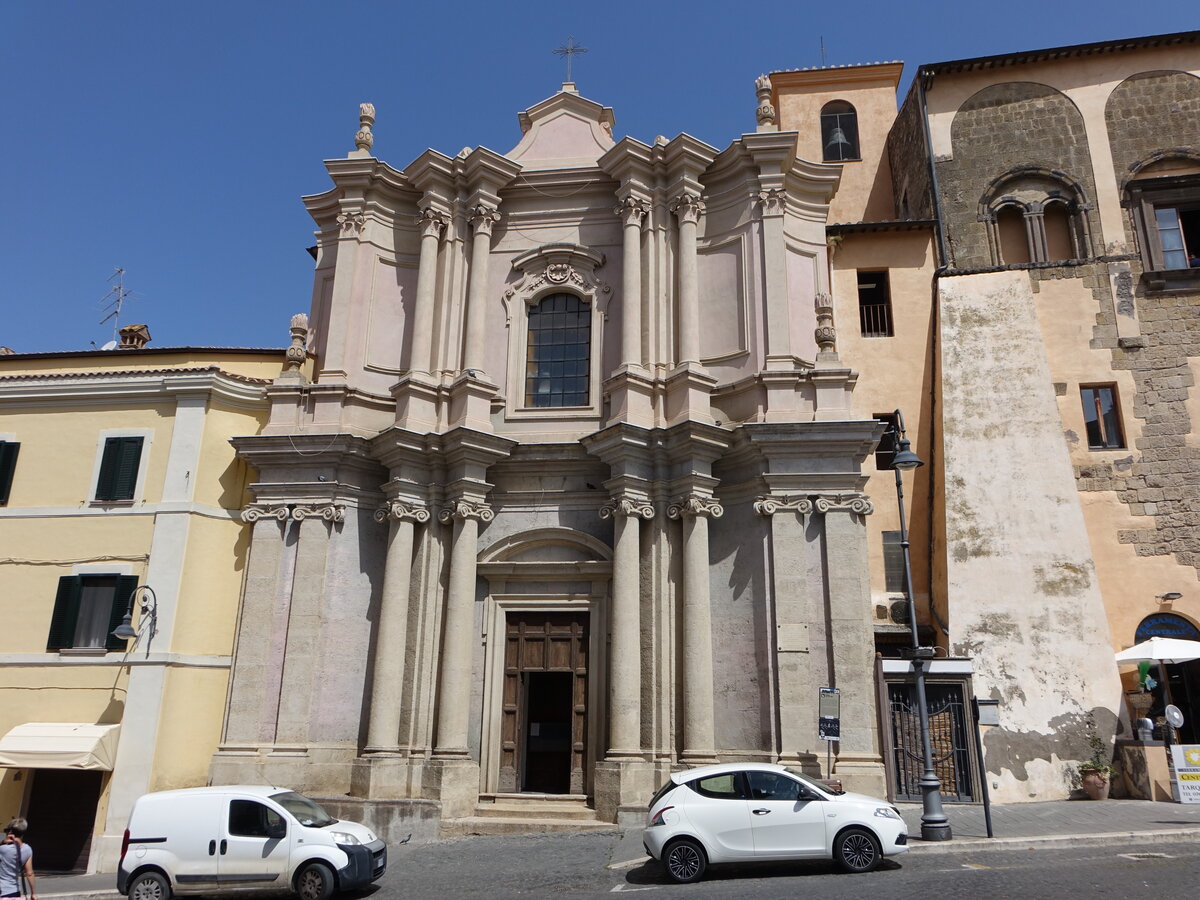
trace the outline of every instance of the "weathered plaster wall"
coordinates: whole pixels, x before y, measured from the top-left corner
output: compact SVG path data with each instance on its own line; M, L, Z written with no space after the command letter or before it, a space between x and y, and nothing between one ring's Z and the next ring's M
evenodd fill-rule
M1093 711L1103 731L1113 730L1120 688L1112 661L1112 647L1074 475L1061 431L1051 377L1028 275L1019 271L944 278L940 283L942 368L941 395L945 451L947 566L951 654L975 658L975 694L1000 700L1001 725L988 731L984 752L996 802L1065 797L1071 785L1071 761L1086 756L1083 717Z

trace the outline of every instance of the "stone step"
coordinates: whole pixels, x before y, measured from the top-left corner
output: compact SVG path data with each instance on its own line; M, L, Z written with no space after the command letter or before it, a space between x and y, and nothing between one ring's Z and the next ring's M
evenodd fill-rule
M459 837L477 835L497 835L610 831L618 829L616 825L604 822L542 817L502 817L489 815L443 820L439 832L441 838Z
M482 802L477 805L474 812L474 817L485 817L516 818L527 817L535 819L557 819L575 821L597 821L595 811L581 804L575 805L557 803L551 804L536 804L505 801L498 801L492 803Z

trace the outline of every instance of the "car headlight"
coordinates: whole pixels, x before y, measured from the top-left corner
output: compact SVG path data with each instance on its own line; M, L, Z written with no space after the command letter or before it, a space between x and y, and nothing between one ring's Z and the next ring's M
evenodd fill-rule
M338 844L351 845L357 845L361 843L357 837L349 833L337 831L330 831L330 835Z
M901 817L898 812L898 811L891 807L877 807L874 812L874 816L899 820Z

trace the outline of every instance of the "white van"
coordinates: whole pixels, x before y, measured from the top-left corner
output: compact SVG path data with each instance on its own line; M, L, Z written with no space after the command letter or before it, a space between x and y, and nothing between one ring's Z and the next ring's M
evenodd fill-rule
M314 801L286 788L263 786L223 786L156 792L137 799L123 841L117 879L118 890L133 900L169 900L173 892L211 894L227 889L294 890L302 900L328 900L336 892L365 886L383 875L387 861L386 844L363 825L333 818Z

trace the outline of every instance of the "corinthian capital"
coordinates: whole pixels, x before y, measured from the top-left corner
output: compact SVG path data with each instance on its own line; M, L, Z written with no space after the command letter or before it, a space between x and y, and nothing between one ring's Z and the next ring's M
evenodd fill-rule
M365 226L366 222L366 215L360 210L349 210L338 214L337 221L343 234L348 235L357 235L361 233Z
M392 519L399 521L411 521L419 523L429 522L430 514L428 509L422 505L395 500L390 500L382 507L374 512L374 517L377 522L382 522Z
M680 223L697 223L705 207L703 202L699 195L691 192L683 192L671 202L670 209L678 218Z
M494 225L500 221L500 215L496 207L483 203L479 203L470 210L469 221L476 235L490 236Z
M429 236L440 237L448 222L447 217L444 213L433 207L424 207L415 219L420 230L422 237Z
M626 496L617 496L599 510L600 517L604 519L613 518L618 515L629 517L640 517L647 520L653 518L654 514L653 506L645 499Z
M628 196L622 200L613 211L620 217L624 226L635 226L640 227L650 211L650 206L646 201L636 197Z
M448 524L456 518L461 519L472 519L488 523L494 519L494 511L485 503L477 503L460 499L452 502L441 511L438 518L444 524Z
M669 507L667 513L669 518L678 519L685 517L695 517L720 518L724 512L723 507L714 498L693 494L675 500Z
M772 516L780 512L794 512L802 514L810 514L814 508L813 501L807 497L791 496L764 496L756 499L753 505L755 512L764 516Z
M848 512L867 516L873 512L873 506L866 494L856 493L838 493L822 495L815 498L814 502L815 510L821 513L838 512Z
M772 188L759 191L758 198L764 215L782 215L786 207L786 196L784 190L777 188Z

